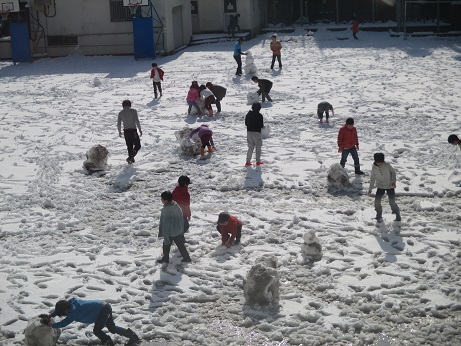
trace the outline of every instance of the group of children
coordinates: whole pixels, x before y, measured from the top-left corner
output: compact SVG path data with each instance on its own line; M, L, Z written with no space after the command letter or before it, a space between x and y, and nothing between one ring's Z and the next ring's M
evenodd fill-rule
M188 114L190 115L193 106L196 110L198 115L202 115L202 111L200 107L199 103L203 103L209 117L213 117L213 113L212 104L216 104L217 109L217 113L221 112L221 103L222 99L226 96L227 89L221 86L212 84L211 82L207 82L206 85L199 85L197 81L193 81L189 89L186 99L186 101L189 107L188 110Z

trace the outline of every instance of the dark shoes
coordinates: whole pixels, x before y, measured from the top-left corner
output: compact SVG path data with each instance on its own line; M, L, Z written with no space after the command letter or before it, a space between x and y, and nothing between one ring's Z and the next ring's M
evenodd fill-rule
M137 345L140 340L138 336L130 329L128 329L127 332L126 336L130 338L129 339L127 343L125 343L125 346L130 346Z
M363 175L364 173L364 172L360 170L356 170L355 173L357 175Z
M158 263L169 263L169 259L166 259L162 258L155 261Z
M240 243L240 239L236 239L234 243L235 245L239 245Z
M187 263L191 263L192 262L190 258L188 259L182 259L182 261L180 262Z
M126 160L127 163L130 164L134 163L135 161L135 159L131 157L128 157Z
M114 341L113 343L112 339L109 338L108 340L102 342L102 345L107 346L115 346Z

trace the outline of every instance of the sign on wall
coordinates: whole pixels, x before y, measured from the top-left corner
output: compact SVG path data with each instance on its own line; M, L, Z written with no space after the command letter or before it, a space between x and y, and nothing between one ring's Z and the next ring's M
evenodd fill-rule
M224 0L224 13L236 13L237 11L237 0Z

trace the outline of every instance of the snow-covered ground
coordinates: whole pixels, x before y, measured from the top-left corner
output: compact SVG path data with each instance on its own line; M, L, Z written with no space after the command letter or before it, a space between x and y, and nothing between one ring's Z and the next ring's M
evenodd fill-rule
M247 94L257 89L250 76L234 77L236 65L232 57L233 42L195 46L155 61L165 70L162 99L154 100L149 76L151 61L136 61L131 57L71 57L37 60L31 64L0 62L1 105L0 156L0 345L22 344L27 319L51 310L57 300L73 297L109 300L120 325L132 327L147 343L166 345L461 345L461 198L461 150L446 143L449 133L461 134L459 115L461 104L461 38L391 38L388 33L359 32L359 40L338 40L338 33L321 30L310 36L299 29L293 34L281 34L283 70L270 70L269 33L244 43L243 48L253 53L258 77L273 80L272 103L264 103L262 111L272 135L263 142L262 169L245 168ZM182 267L176 249L171 263L164 269L154 261L160 256L162 240L157 239L161 191L173 189L182 173L191 177L192 218L187 247L194 262ZM382 152L397 171L397 198L403 221L397 225L384 198L384 225L376 226L373 198L366 195L374 152ZM354 117L360 141L359 156L366 176L354 176L351 157L346 166L353 187L343 190L327 190L327 168L340 161L336 143L337 133L347 117ZM244 303L243 281L256 259L263 256L276 256L280 278L280 300L272 306L256 306ZM222 113L214 118L187 116L186 94L192 79L228 87ZM207 162L181 156L174 132L187 126L194 128L205 121L213 130L217 151ZM127 167L125 141L117 136L116 121L123 99L131 99L143 125L142 148L134 165ZM215 229L218 213L226 210L245 222L241 245L223 249ZM85 175L82 166L86 151L98 143L107 147L111 155L106 176ZM69 345L94 345L97 341L88 327L75 323L64 329L59 342ZM306 265L302 257L303 235L313 229L323 249L323 260ZM317 102L328 100L336 107L330 126L320 126L316 114ZM102 82L95 87L95 76Z

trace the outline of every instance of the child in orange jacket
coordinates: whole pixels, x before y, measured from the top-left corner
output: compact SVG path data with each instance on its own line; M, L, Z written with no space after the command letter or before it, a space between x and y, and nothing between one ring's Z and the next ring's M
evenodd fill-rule
M233 244L238 245L240 242L243 223L235 217L223 212L219 214L217 228L218 231L221 235L222 244L228 248Z
M337 141L338 145L338 152L342 154L340 164L344 169L347 158L350 153L354 161L355 170L355 174L361 175L364 174L360 169L360 165L359 158L357 152L359 149L359 145L357 131L354 125L354 118L347 118L344 126L340 128L338 135Z

